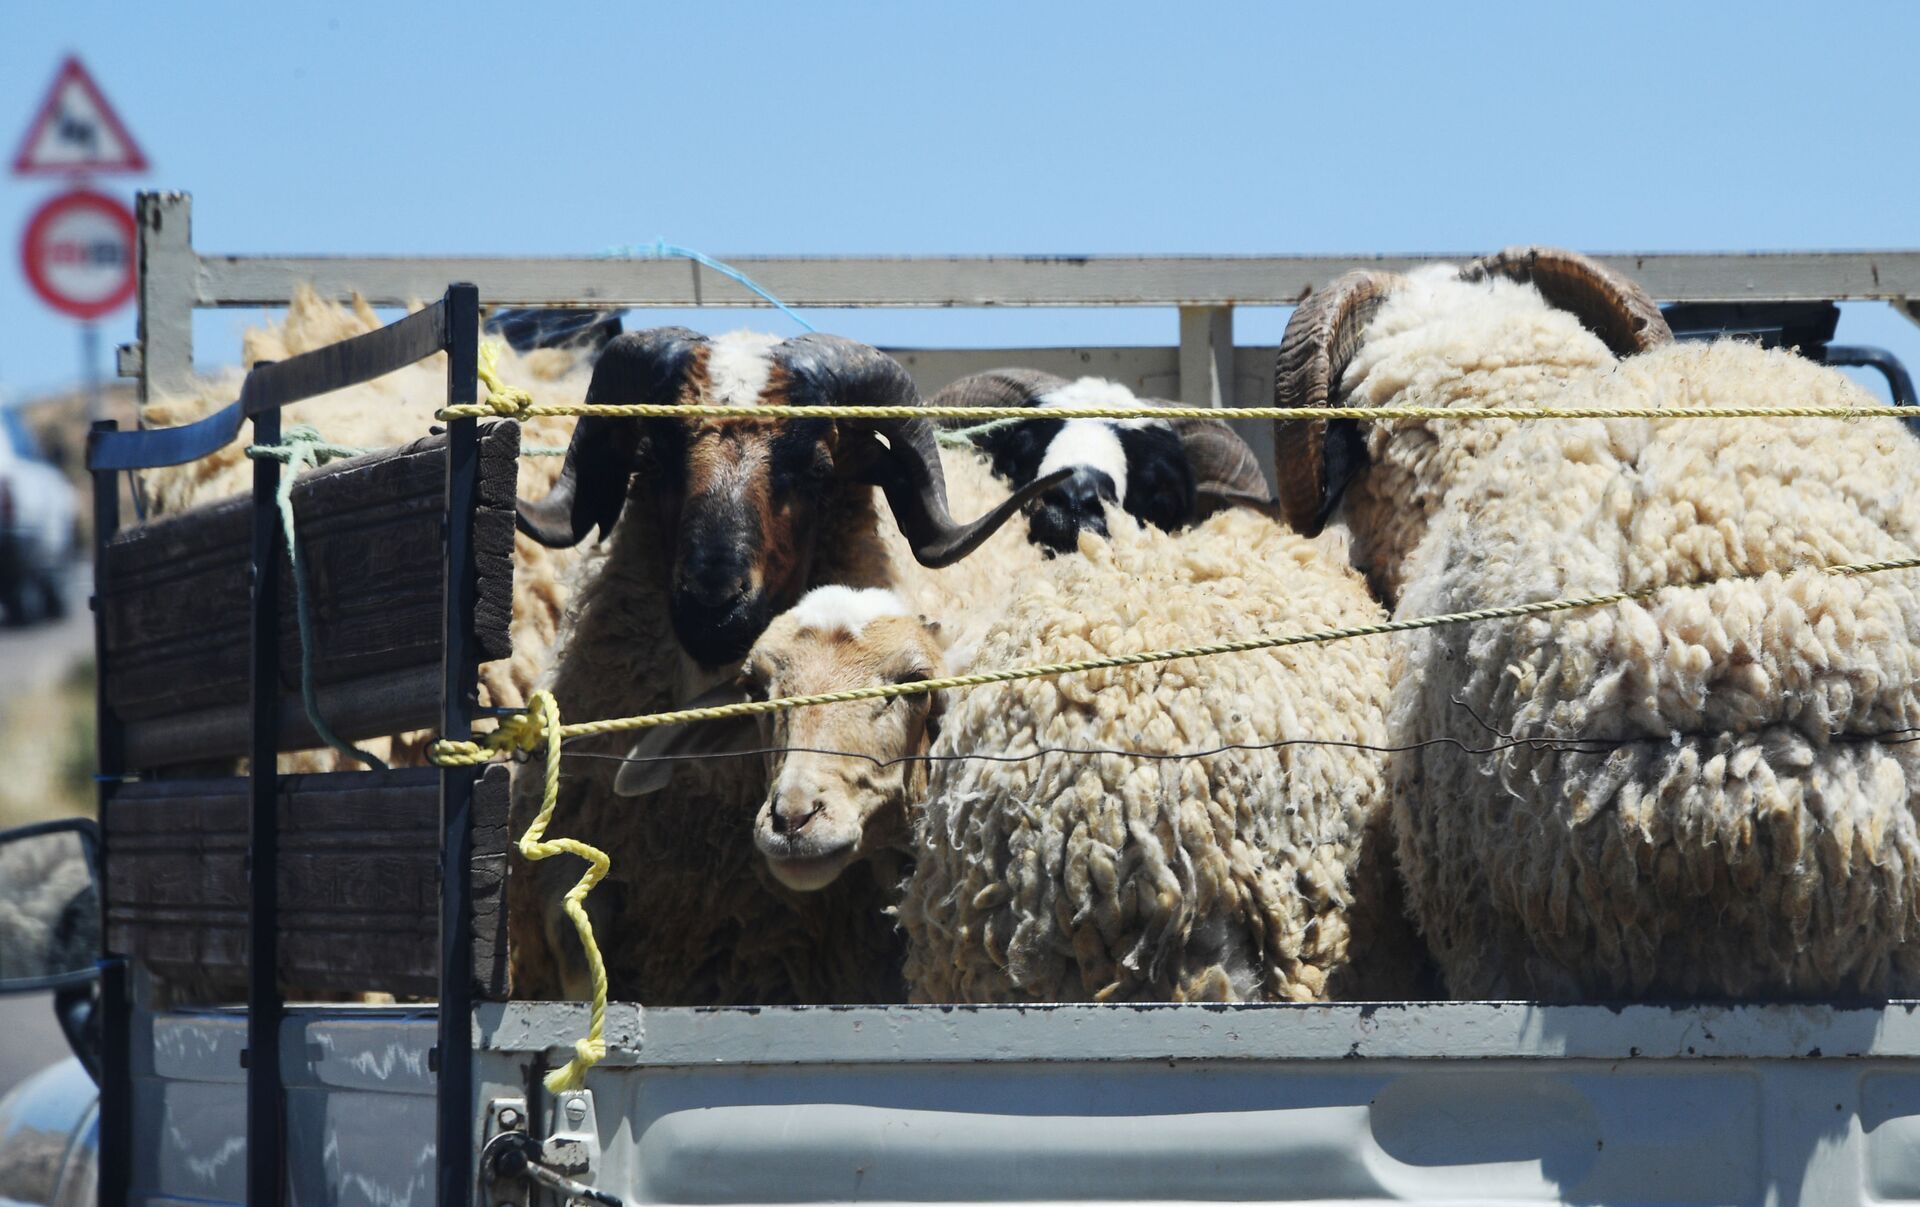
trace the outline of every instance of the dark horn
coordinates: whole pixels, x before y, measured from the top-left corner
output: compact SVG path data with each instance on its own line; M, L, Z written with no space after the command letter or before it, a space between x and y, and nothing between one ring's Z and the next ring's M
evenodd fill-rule
M856 459L857 474L883 489L898 526L919 562L930 567L945 566L966 556L1034 497L1065 479L1065 471L1026 485L986 515L963 525L950 516L934 427L921 417L849 422L884 439L884 448L875 446L868 457ZM788 374L788 398L796 405L920 406L914 381L896 361L870 346L836 336L809 334L785 341L774 354Z
M1464 281L1480 281L1494 275L1533 285L1551 306L1571 312L1617 356L1627 356L1672 342L1672 333L1658 305L1637 283L1585 255L1560 249L1534 246L1511 247L1469 263L1460 274Z
M561 472L548 494L538 501L519 500L517 522L519 530L548 547L571 547L583 541L598 527L603 534L610 532L625 503L629 478L639 457L643 420L586 416L576 425ZM620 335L608 343L595 365L585 399L590 404L662 404L676 401L698 351L707 342L704 336L683 327L666 327Z
M1321 407L1334 405L1342 375L1359 347L1361 335L1392 291L1405 279L1396 274L1361 271L1346 274L1325 289L1313 293L1293 311L1277 355L1275 386L1275 405L1286 407ZM1310 537L1319 531L1344 487L1344 479L1328 475L1329 438L1343 447L1352 442L1355 431L1350 423L1331 433L1326 420L1278 420L1275 429L1276 482L1283 514L1293 528Z
M1256 454L1229 424L1220 419L1175 420L1172 425L1181 442L1195 479L1196 491L1203 500L1221 504L1244 503L1263 505L1272 503L1272 496Z
M1036 405L1041 397L1068 384L1068 380L1036 369L1004 368L969 375L945 386L928 400L927 405L933 407L1026 407ZM962 418L937 420L940 427L955 428L972 426L978 421Z

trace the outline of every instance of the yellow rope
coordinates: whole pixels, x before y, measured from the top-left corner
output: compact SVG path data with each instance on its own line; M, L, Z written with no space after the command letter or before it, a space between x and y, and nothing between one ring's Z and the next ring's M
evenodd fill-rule
M543 1083L550 1092L559 1093L582 1088L587 1070L605 1057L604 1023L608 990L604 961L583 903L586 896L610 870L610 860L602 850L571 838L544 839L544 834L556 808L560 768L559 709L551 692L538 691L530 698L527 713L503 725L490 736L520 749L546 748L542 807L518 842L518 850L528 861L539 861L560 854L573 854L587 861L588 869L563 899L563 908L575 926L585 951L592 980L591 1014L587 1035L576 1043L574 1059L548 1074Z
M1860 407L1681 407L1669 408L1545 407L1541 408L1357 407L1027 407L783 405L749 406L729 405L534 403L524 390L494 387L483 366L482 381L487 381L492 395L483 402L446 407L435 413L442 419L503 417L517 419L545 416L588 416L633 418L782 419L793 417L828 419L1043 419L1106 418L1279 420L1288 419L1405 421L1424 420L1650 419L1809 418L1853 420L1868 418L1913 419L1903 408L1880 405Z
M563 739L762 714L829 704L889 698L1153 663L1307 644L1591 608L1648 598L1663 590L1701 589L1724 583L1754 582L1763 576L1752 575L1542 601L1294 634L1242 639L870 687L560 725L556 732ZM474 742L437 741L429 750L430 760L443 765L478 765L510 751L536 748L551 731L530 729L516 716ZM1920 557L1828 566L1823 572L1835 575L1859 575L1892 570L1920 568Z
M442 419L471 417L482 418L498 415L532 414L537 410L532 394L523 388L506 385L499 376L497 368L500 345L494 340L480 343L477 379L488 389L489 397L486 402L442 408L436 415Z

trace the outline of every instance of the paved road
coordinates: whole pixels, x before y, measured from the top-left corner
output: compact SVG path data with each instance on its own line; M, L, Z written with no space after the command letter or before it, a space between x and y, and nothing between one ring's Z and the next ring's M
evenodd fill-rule
M0 681L10 693L35 691L57 681L80 658L92 652L92 615L88 608L89 570L83 565L76 568L70 581L68 614L62 620L17 628L0 626ZM50 992L0 997L0 1095L37 1070L69 1055L69 1049L54 1017Z
M74 662L92 651L92 615L87 605L90 570L83 563L70 572L67 615L61 620L20 627L0 627L0 684L5 684L10 694L36 690L57 680Z

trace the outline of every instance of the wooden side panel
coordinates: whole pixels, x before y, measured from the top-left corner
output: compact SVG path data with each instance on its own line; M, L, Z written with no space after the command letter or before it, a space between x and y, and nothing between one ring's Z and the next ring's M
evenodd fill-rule
M431 998L438 987L439 774L429 767L393 771L288 777L281 782L281 978L290 994L381 992ZM244 996L247 961L247 783L246 779L148 781L121 787L107 815L107 930L110 949L133 956L190 996L218 1000ZM494 765L476 789L472 876L475 906L475 994L485 1000L506 998L505 900L508 768Z
M350 739L433 725L438 715L443 545L441 531L446 471L445 437L430 438L333 464L302 478L293 491L299 545L309 581L314 633L314 677L329 724ZM125 530L108 546L100 577L106 700L128 727L128 762L140 766L240 755L247 749L247 633L249 498L233 498ZM509 653L517 425L491 424L481 438L481 505L474 521L481 598L473 621L483 661ZM280 683L291 708L283 708L283 750L317 744L298 701L301 648L290 571L283 555Z

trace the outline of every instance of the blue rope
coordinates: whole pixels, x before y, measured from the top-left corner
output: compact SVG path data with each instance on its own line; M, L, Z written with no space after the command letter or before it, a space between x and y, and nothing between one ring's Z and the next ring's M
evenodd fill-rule
M743 286L766 301L808 332L816 332L816 328L772 293L735 268L696 250L669 243L660 237L651 245L624 245L608 249L602 255L609 258L634 257L658 258L677 257L689 260L715 271Z

